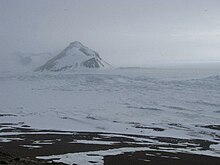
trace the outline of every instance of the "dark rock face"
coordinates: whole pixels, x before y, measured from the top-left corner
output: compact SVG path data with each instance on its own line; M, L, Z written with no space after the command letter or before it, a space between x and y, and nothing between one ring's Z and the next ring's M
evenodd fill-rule
M101 66L104 67L104 65L99 61L94 58L92 58L88 60L84 62L83 61L83 66L87 67L88 68L100 68Z

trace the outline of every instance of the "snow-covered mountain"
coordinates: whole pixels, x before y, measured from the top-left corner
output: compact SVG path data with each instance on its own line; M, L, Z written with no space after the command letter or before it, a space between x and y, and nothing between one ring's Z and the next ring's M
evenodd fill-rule
M94 51L85 46L81 43L77 41L73 42L71 42L62 52L48 61L43 65L34 70L37 71L56 71L73 70L77 68L107 68L111 66L103 60L102 59L97 52Z

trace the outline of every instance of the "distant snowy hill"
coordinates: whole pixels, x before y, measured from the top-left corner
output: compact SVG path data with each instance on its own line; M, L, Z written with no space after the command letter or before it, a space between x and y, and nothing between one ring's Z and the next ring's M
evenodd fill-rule
M70 43L68 47L67 47L59 54L45 63L45 64L34 70L37 71L56 71L73 70L77 68L106 68L110 67L110 65L104 61L102 59L97 52L94 51L85 46L81 43L77 41Z
M11 72L27 72L32 71L46 62L54 56L52 55L54 54L45 52L41 53L35 53L19 52L15 52L11 54L10 54L5 58L1 58L0 61L0 71L6 72L10 71Z
M16 53L17 58L17 62L22 66L26 67L32 70L36 68L37 67L38 67L50 59L53 55L50 53L23 53L20 52Z

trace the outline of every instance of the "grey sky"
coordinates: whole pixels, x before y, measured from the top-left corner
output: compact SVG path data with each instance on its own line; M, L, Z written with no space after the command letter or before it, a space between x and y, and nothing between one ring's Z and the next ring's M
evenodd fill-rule
M178 61L185 60L189 61L208 60L220 60L220 0L0 0L0 56L5 57L16 51L29 52L58 52L68 45L72 41L79 40L85 45L99 52L104 59L114 65L126 65L146 64L152 61Z

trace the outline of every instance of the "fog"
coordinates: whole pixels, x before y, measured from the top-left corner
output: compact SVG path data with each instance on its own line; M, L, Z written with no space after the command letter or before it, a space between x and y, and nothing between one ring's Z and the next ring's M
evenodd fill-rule
M220 165L220 0L0 0L0 164L14 164L19 165L48 164L111 165L120 163L125 164L179 164Z
M13 0L0 0L0 53L1 65L6 64L6 59L10 59L13 53L18 51L31 53L50 52L54 54L58 53L68 45L71 41L79 41L90 48L96 50L103 59L116 66L122 66L147 65L151 63L184 62L215 62L220 60L220 0L153 0L113 0L109 1L93 0L21 0L17 1Z

